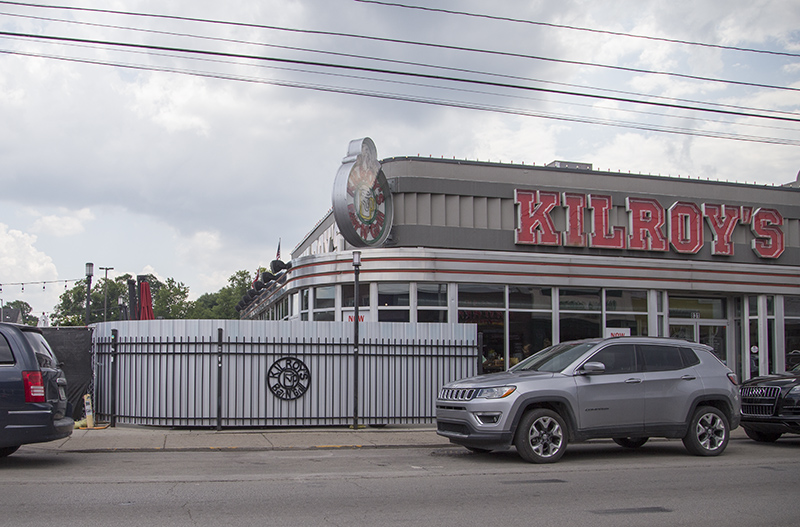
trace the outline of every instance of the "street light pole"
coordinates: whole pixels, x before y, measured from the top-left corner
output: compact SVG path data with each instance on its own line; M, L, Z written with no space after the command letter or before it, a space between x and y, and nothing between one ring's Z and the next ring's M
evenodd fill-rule
M359 383L359 277L361 262L361 251L353 251L354 283L354 392L353 429L358 431Z
M86 310L85 319L85 325L88 326L90 321L91 299L91 281L93 274L94 266L92 262L87 262L85 266L85 270L87 282Z
M108 271L115 269L112 267L99 267L99 269L105 271L104 288L104 322L108 321L107 320L107 287Z

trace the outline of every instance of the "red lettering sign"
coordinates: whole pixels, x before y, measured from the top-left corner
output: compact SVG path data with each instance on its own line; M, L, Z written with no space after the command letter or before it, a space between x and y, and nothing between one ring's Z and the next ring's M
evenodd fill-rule
M713 241L711 251L713 255L723 255L730 256L734 254L734 247L732 239L732 235L740 215L740 208L716 204L703 204L703 213L712 231L713 237Z
M751 230L756 238L752 242L752 248L759 257L766 258L777 258L783 253L785 246L783 231L778 227L783 225L783 219L781 215L777 210L771 209L757 209L753 215L751 226Z
M612 206L611 196L599 195L589 195L589 206L593 211L592 230L590 234L590 246L595 247L625 249L625 228L617 226L612 228L610 224L609 213Z
M702 212L696 204L684 202L676 202L669 210L669 230L670 243L675 250L680 253L695 254L700 251L704 243L703 232Z
M681 201L675 202L667 212L657 200L649 198L626 198L628 227L612 225L612 199L610 195L587 195L570 192L562 193L516 189L515 198L518 207L518 227L515 232L515 244L584 247L601 248L665 251L671 246L676 252L684 254L697 254L704 245L704 217L713 235L711 255L730 256L734 254L733 237L737 224L749 225L754 238L751 243L753 251L761 258L779 258L785 250L783 218L777 210L766 208L755 209L750 206L733 207L721 204L701 204ZM561 206L565 209L566 224L563 233L556 230L552 215L555 208ZM587 210L591 210L591 225L587 232L585 218ZM381 225L382 219L378 218L377 225ZM666 236L663 228L667 222Z
M663 207L656 199L644 198L630 198L626 198L626 207L629 213L629 248L638 250L659 251L664 251L668 250L667 241L662 231L665 221L665 212Z
M584 214L587 203L586 195L566 192L562 194L562 202L567 209L566 222L566 230L563 234L563 245L569 246L586 247L586 235L584 229Z
M519 226L515 234L515 243L520 244L547 245L560 245L560 236L556 230L550 213L559 203L559 194L555 192L533 191L525 191L515 190L515 200L519 205Z

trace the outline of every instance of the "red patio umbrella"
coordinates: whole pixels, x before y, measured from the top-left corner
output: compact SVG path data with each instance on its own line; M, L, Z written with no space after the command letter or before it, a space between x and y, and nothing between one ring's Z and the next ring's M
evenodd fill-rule
M149 282L143 281L140 283L139 302L139 320L153 320L154 318L153 306L151 292Z

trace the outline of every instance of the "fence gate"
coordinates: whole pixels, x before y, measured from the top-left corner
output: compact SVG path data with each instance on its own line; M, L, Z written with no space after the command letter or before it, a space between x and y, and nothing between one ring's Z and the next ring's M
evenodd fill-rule
M108 422L178 427L248 427L350 425L356 415L360 425L433 423L437 390L444 383L476 374L479 361L476 325L434 324L364 323L359 325L358 387L354 381L353 322L191 320L160 320L97 323L93 338L96 419ZM354 414L354 399L359 406Z

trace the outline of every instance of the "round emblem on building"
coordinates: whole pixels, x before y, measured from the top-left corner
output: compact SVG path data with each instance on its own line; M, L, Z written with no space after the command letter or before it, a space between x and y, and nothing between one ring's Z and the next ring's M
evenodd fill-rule
M269 390L277 397L284 400L294 400L304 396L310 385L310 373L308 367L300 360L293 358L282 358L272 364L268 371L268 379L267 381Z
M377 151L372 140L368 138L350 141L347 155L343 160L336 177L333 190L333 207L334 217L341 233L347 242L356 247L376 247L382 245L388 237L392 226L393 213L392 194L377 157Z

